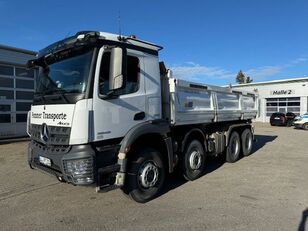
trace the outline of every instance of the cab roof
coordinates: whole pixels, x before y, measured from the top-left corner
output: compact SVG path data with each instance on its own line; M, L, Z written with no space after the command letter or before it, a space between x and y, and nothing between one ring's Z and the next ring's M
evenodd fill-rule
M158 53L164 47L145 41L136 39L136 36L123 36L105 32L91 31L79 31L75 35L54 43L43 49L38 52L38 58L42 57L51 53L57 52L66 49L76 46L85 45L94 45L102 43L113 44L123 44L127 47L137 47L142 50L148 51L148 53L152 53L157 55Z

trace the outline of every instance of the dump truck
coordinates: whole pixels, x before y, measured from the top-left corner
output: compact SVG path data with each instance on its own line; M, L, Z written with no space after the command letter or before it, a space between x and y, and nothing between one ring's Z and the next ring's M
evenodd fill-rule
M162 189L166 178L169 174L175 172L191 182L204 174L210 156L225 156L227 162L233 163L243 156L251 155L253 143L253 129L252 120L257 116L257 96L253 93L236 91L231 88L192 82L179 79L160 61L158 54L163 47L138 39L134 36L125 36L102 32L90 31L81 31L70 37L52 44L39 52L36 58L28 61L28 68L39 68L35 84L35 92L32 107L28 114L27 131L31 139L28 149L28 162L30 167L56 176L58 180L76 185L92 185L99 193L119 188L137 202L144 203L158 196Z

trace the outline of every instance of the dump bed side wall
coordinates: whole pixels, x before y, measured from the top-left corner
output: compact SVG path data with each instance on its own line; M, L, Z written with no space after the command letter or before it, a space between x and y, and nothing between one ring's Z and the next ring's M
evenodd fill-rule
M168 79L168 88L164 89L164 93L163 96L165 104L164 111L165 118L169 119L172 125L181 125L205 123L241 120L246 120L255 118L257 111L256 96L253 94L244 94L240 92L233 92L231 89L227 88L213 86L193 83L181 80L172 79ZM168 98L169 103L166 103Z

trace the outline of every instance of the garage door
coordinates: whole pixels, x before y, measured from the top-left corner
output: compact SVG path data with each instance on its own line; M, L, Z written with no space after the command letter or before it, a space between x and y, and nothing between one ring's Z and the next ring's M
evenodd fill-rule
M26 128L27 112L30 110L34 92L34 84L35 70L27 70L26 68L22 67L0 64L0 139L5 138L17 136L22 136L26 135Z
M284 113L288 112L292 112L298 115L300 114L300 97L290 97L286 98L267 98L266 101L266 116L271 116L272 113L276 112L280 112Z

